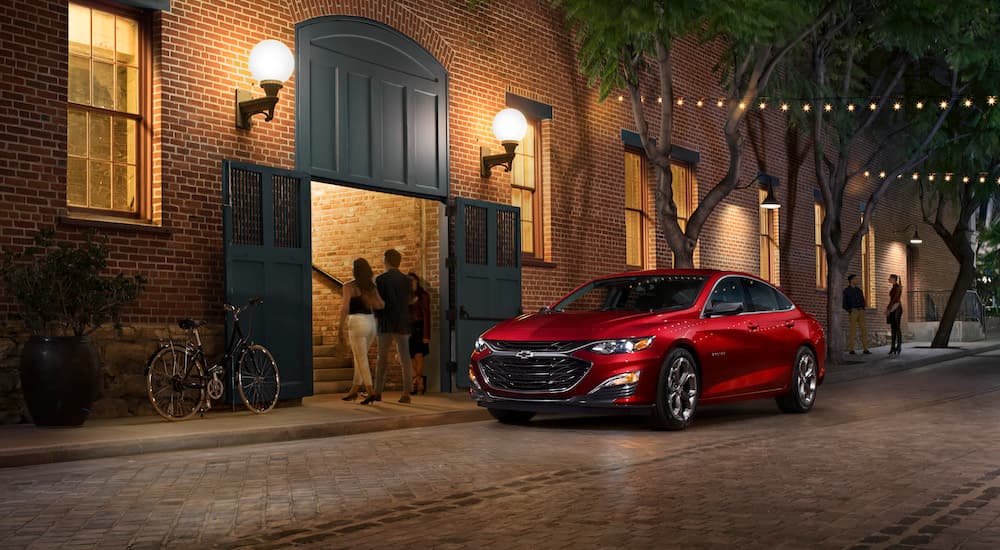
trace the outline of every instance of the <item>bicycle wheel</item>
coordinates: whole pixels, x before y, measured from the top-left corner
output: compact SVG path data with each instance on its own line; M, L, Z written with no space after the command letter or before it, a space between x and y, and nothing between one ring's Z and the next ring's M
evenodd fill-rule
M280 384L278 368L272 355L264 346L253 344L246 347L239 360L237 371L237 385L239 393L246 407L258 414L266 413L274 407L278 400Z
M199 411L205 399L205 389L206 371L201 360L190 354L185 347L174 345L159 350L152 355L147 363L146 370L147 395L153 407L160 416L171 421L182 420L189 418Z

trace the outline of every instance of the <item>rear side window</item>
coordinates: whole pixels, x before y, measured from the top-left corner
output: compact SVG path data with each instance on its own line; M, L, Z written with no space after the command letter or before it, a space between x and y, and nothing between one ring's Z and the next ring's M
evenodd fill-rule
M770 286L757 280L750 279L746 279L747 290L751 304L750 310L759 312L764 311L775 311L780 309L777 297L777 291Z
M740 278L734 277L728 277L721 280L716 286L709 298L708 307L713 307L718 304L726 302L735 303L744 303L745 300L743 286ZM743 308L746 310L745 303Z

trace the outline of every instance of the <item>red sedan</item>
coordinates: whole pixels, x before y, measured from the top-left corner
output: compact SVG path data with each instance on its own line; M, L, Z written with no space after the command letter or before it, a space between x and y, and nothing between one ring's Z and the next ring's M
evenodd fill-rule
M498 420L507 423L527 423L537 412L583 412L649 414L656 426L674 430L687 428L701 404L774 397L781 411L803 413L811 410L824 375L824 332L815 318L799 309L782 292L761 279L742 273L705 270L657 270L610 275L589 281L542 311L505 321L487 331L477 340L470 364L471 396Z

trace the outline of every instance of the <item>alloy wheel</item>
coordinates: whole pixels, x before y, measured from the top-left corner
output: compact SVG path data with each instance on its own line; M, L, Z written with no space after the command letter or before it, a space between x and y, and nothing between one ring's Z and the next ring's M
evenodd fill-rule
M687 357L677 357L670 365L666 382L667 386L668 406L672 417L685 422L691 418L696 406L698 391L698 384L694 366Z

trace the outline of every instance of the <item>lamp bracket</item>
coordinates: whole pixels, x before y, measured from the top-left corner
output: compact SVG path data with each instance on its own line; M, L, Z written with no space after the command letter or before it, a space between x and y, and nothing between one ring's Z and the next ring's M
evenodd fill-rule
M503 166L505 172L510 172L518 143L517 141L504 141L502 144L506 153L492 154L490 148L485 146L481 146L481 177L490 177L492 167L497 166Z
M278 93L282 86L282 82L270 80L260 81L260 86L264 89L266 96L254 99L250 91L237 89L235 93L236 106L235 115L236 128L247 129L251 127L251 117L256 114L265 114L265 121L272 121L274 113L274 109L278 100Z

